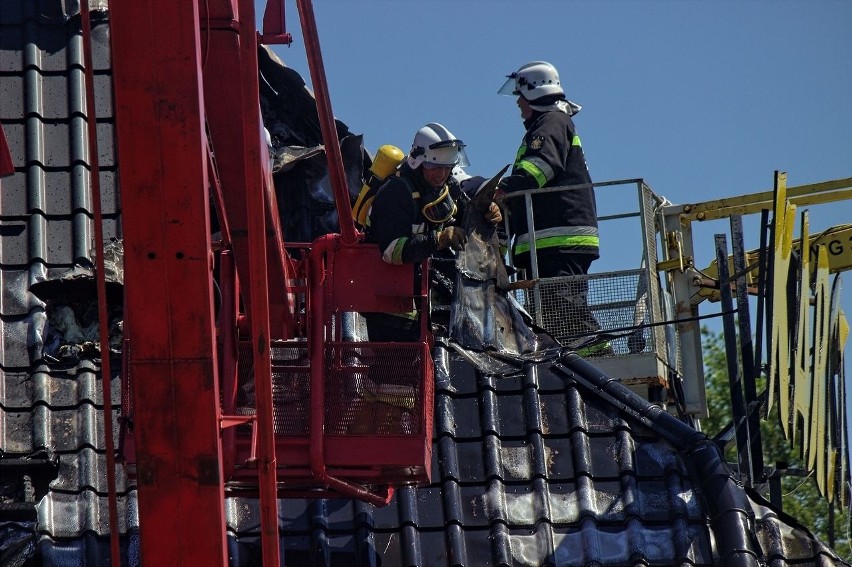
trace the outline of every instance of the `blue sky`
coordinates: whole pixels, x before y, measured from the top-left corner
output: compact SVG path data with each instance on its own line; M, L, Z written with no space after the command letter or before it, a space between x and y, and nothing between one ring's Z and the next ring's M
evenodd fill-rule
M774 170L787 171L789 187L852 176L852 1L735 1L404 0L314 0L314 8L333 110L353 132L363 134L366 149L371 152L386 143L409 149L414 132L426 122L439 121L467 143L471 174L490 175L512 161L524 130L514 98L495 94L509 73L531 60L547 60L557 67L569 98L584 107L575 119L594 181L643 178L656 193L679 205L771 190ZM638 262L637 234L633 227L602 227L602 258L592 266L593 271L632 269ZM274 48L284 62L310 80L295 0L287 0L287 25L295 40L292 46ZM852 222L852 202L809 207L811 232ZM714 256L713 233L729 231L726 222L695 226L697 264L703 268ZM633 193L626 189L598 193L599 214L633 211ZM757 219L746 219L746 247L758 246ZM847 283L842 300L848 318L852 317L852 283ZM718 311L718 305L702 306L702 312Z

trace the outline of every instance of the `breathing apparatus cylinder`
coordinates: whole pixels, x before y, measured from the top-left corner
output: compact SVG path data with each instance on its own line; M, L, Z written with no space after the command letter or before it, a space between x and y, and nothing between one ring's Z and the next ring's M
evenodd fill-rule
M372 202L380 187L389 176L394 173L405 156L401 149L392 145L384 145L378 148L377 154L368 172L368 176L361 189L352 210L353 220L362 227L367 227L369 213Z

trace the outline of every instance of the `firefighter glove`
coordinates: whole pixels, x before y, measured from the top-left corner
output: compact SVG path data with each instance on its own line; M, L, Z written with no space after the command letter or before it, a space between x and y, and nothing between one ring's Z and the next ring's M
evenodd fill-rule
M501 209L495 202L491 202L488 209L485 214L485 217L487 221L495 225L497 225L502 222L503 219Z
M440 231L437 236L438 251L449 247L455 250L463 250L467 237L465 230L463 228L455 226L450 226Z

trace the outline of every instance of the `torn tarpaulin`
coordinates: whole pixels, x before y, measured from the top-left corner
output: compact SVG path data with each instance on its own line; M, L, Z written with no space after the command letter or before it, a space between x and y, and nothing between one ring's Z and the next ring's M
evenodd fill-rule
M492 201L495 188L507 168L503 168L500 172L481 186L465 209L464 226L468 236L465 247L456 260L457 274L450 323L450 338L462 347L476 351L496 351L505 355L520 355L537 351L542 347L539 336L527 325L515 303L507 294L508 276L500 253L496 227L486 220L483 213Z

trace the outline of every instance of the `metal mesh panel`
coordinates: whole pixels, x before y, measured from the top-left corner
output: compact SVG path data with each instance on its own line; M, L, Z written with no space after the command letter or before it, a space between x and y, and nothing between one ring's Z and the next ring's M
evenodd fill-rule
M419 343L335 343L326 348L326 433L332 435L421 435L424 430L422 408L424 395L422 374L424 350Z
M642 205L641 203L642 223L645 241L647 276L651 311L651 322L661 322L667 320L663 304L664 298L661 293L662 286L659 273L656 268L658 261L657 239L656 235L657 227L656 219L657 211L664 201L642 182L641 187ZM674 342L672 357L666 350L666 329L661 326L652 327L655 342L660 353L660 358L668 363L670 367L680 370L680 351L677 334L671 331L669 340ZM677 360L668 360L673 357Z
M309 434L310 412L310 370L306 347L290 348L280 348L272 347L272 356L273 427L275 435L305 435Z
M250 342L240 342L238 348L237 396L236 413L243 415L250 415L255 413L256 407L255 399L253 355L252 346Z
M558 341L568 344L595 332L597 324L602 331L614 331L648 323L650 319L645 298L645 269L589 275L540 279L534 288L518 293L517 298L524 306L539 326L545 329ZM651 328L644 328L630 335L611 340L609 348L588 356L618 355L629 353L653 352L656 344Z
M273 427L276 435L294 435L303 436L309 434L310 412L310 370L306 346L288 346L272 345L271 352L273 408ZM250 343L244 342L240 344L238 379L237 413L246 415L255 413L256 409L253 367L252 348Z
M425 428L422 409L424 396L422 372L424 367L423 348L419 343L332 343L326 350L326 435L421 435ZM273 420L275 434L283 436L307 436L310 431L310 369L306 346L272 346ZM248 415L256 413L252 352L250 343L241 343L238 374L237 414Z
M679 358L679 348L673 346L671 354L667 349L667 329L658 324L666 320L660 278L657 270L658 254L656 234L657 228L656 215L664 200L659 197L641 180L596 184L598 188L629 184L637 187L638 210L615 212L611 215L599 217L602 233L608 231L608 221L638 220L638 226L634 228L641 244L641 264L634 270L620 271L569 277L539 279L534 287L515 291L516 297L532 316L534 321L566 346L578 348L584 357L594 357L655 354L658 360L672 367L679 367L678 362L669 360ZM582 345L582 338L596 335L600 331L611 331L623 335L602 345ZM629 328L643 325L648 326L630 333ZM676 338L672 336L668 339L674 342ZM626 199L623 205L630 207Z

